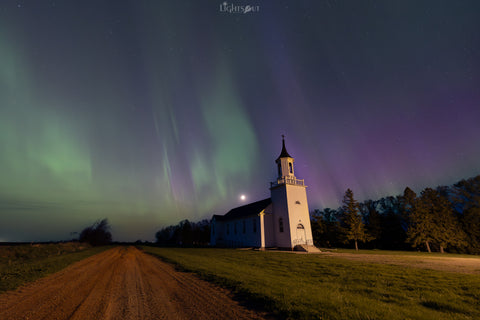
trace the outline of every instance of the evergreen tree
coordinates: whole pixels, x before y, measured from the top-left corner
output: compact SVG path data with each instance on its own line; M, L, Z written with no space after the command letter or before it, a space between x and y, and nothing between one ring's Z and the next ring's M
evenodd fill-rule
M459 210L461 213L465 209L472 207L480 207L480 175L466 180L460 181L454 185L454 190L453 197L454 195L454 200L459 206Z
M406 242L412 243L412 239L414 231L415 226L418 222L419 217L416 215L417 197L416 193L407 186L404 191L403 195L399 196L400 209L402 222L402 229L407 230L406 235ZM429 247L427 245L427 250Z
M342 230L345 236L344 242L354 241L355 244L355 248L358 252L358 241L366 242L372 238L367 235L365 230L365 226L359 213L360 208L358 202L354 199L352 190L347 189L342 202L343 204L342 209L341 220L341 224Z
M311 220L312 233L314 240L314 242L317 246L330 248L337 245L342 242L339 239L339 234L341 233L339 229L339 224L336 218L337 214L337 211L326 207L323 211L317 209L312 213Z
M432 194L433 209L435 213L435 221L437 234L436 235L436 239L440 248L440 252L443 253L445 248L450 247L462 247L466 246L466 239L465 234L461 228L457 217L450 202L448 200L446 196L441 194L437 189Z
M433 236L435 232L434 229L434 222L433 215L427 204L419 199L413 198L412 206L408 212L408 219L407 242L411 243L413 247L417 247L421 245L421 244L425 244L428 252L431 253L430 243L434 240Z
M462 225L464 232L465 230L467 245L468 243L467 252L474 254L480 254L480 207L476 207L473 206L463 211L461 218Z
M325 242L324 241L323 236L326 232L326 227L323 216L323 212L318 209L315 209L310 218L312 233L314 244L318 247L324 246Z
M445 248L449 246L454 246L461 247L466 245L464 232L461 229L450 203L446 197L442 195L436 190L427 187L421 194L421 197L415 201L415 206L410 218L410 226L408 232L408 241L416 247L425 242L428 252L431 252L430 244L434 243L439 246L440 252L443 253Z
M466 180L460 181L454 185L454 191L453 196L455 204L455 209L459 212L462 228L466 234L467 248L467 252L475 254L480 254L480 175Z
M403 196L400 197L400 208L402 217L405 223L408 225L409 223L410 216L415 209L415 203L417 199L417 196L415 192L408 187L406 187L404 191Z
M378 244L378 240L380 240L382 233L382 217L378 211L376 202L369 200L365 200L360 206L360 211L364 218L365 223L365 227L368 233L373 241L374 248L377 248Z

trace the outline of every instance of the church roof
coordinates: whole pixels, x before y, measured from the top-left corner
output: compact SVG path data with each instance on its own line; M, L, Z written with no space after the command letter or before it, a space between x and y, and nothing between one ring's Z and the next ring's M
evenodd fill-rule
M224 221L241 219L241 218L254 215L259 213L267 207L267 206L271 204L271 198L266 199L262 200L232 209L225 215L214 215L214 218L218 221Z
M292 158L287 151L285 145L285 141L283 137L282 140L282 148L281 152L279 156L276 160L279 160L281 158L288 157Z

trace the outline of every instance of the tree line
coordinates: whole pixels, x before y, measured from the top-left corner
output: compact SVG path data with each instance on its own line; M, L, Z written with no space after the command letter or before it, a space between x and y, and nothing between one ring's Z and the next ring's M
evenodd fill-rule
M385 197L378 200L367 200L361 203L355 200L353 191L348 189L345 194L340 208L334 209L315 210L311 215L312 229L315 245L322 247L332 247L353 246L358 250L360 242L364 248L375 249L408 250L413 248L419 250L476 254L480 254L480 175L473 178L462 180L451 186L442 186L435 188L426 188L418 195L407 186L402 195Z
M205 246L209 245L210 239L210 222L206 219L199 222L191 222L188 220L181 220L178 224L165 227L159 230L156 234L156 243L163 246Z

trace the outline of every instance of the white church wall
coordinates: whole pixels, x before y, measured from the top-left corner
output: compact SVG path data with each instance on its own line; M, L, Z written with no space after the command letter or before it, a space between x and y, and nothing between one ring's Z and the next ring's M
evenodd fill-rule
M221 245L221 243L225 238L225 236L224 223L215 219L212 220L211 231L211 237L210 237L212 246Z
M276 246L276 241L274 229L273 208L272 204L271 204L263 211L265 212L264 221L265 244L265 247L272 247Z
M223 235L224 241L223 245L234 247L260 247L260 223L258 215L252 215L244 218L233 220L223 222ZM221 243L216 243L219 245Z
M313 244L312 236L309 212L305 186L286 185L286 190L288 201L288 205L287 203L290 219L290 231L292 241L290 245L294 246L297 244ZM298 228L300 224L303 226L303 230Z
M248 219L247 224L247 228L251 229L248 231L251 236L251 245L249 246L255 247L259 247L261 246L261 242L260 235L261 237L260 224L260 218L258 215Z
M215 246L217 243L218 235L217 235L219 227L219 223L213 219L211 220L210 233L211 231L210 238L210 245Z
M291 248L290 231L288 206L287 199L287 195L285 185L281 185L276 187L271 190L271 194L273 209L273 224L275 242L274 246L278 247L287 248ZM280 220L282 223L283 227L280 226Z

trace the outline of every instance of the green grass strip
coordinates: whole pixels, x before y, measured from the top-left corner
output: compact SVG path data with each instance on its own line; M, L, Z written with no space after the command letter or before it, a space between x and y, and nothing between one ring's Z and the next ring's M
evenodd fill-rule
M143 247L144 251L180 266L183 270L195 272L203 278L209 280L243 295L255 304L262 303L271 312L281 318L299 319L480 319L480 275L475 275L446 272L377 263L367 263L323 255L311 255L274 252L266 252L225 249L190 249Z

